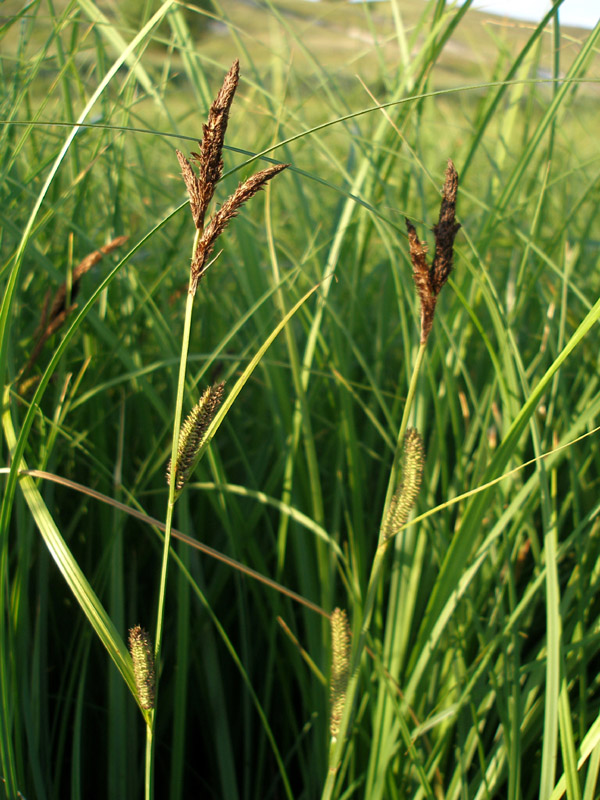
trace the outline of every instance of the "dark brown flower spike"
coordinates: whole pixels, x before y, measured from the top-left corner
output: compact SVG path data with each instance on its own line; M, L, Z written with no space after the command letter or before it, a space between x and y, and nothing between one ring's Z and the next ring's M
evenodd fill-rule
M274 165L258 173L239 185L234 193L211 218L208 224L204 227L205 216L216 186L222 175L223 167L222 153L231 104L239 81L239 62L236 60L225 77L223 84L210 109L207 122L203 127L203 136L199 153L192 153L192 157L198 166L197 176L187 158L178 150L176 152L182 171L183 178L190 198L190 207L196 228L203 231L197 245L192 259L189 292L195 294L199 280L206 271L209 257L213 251L216 240L228 223L237 213L242 204L255 194L269 179L289 165L285 164Z
M190 197L191 210L195 225L199 229L203 228L206 211L214 193L215 187L221 177L223 168L222 152L231 104L239 81L239 61L236 60L225 77L223 84L209 111L207 123L203 127L203 139L199 142L200 152L191 154L198 167L198 175L195 174L189 162L178 149L176 152L182 171L183 178Z
M40 322L33 336L36 341L28 361L19 374L19 380L23 380L35 363L47 339L60 329L70 314L76 309L77 305L74 301L79 292L81 278L97 264L103 257L124 244L127 240L128 236L118 236L99 249L87 255L72 271L70 291L70 304L67 306L67 282L63 283L56 292L49 311L50 292L47 292L43 303ZM22 383L20 388L22 392L26 384Z
M452 160L448 161L438 222L434 227L435 243L435 254L431 270L432 282L437 295L446 282L453 268L453 250L455 237L461 225L455 221L455 213L458 185L458 175Z
M191 212L195 224L197 228L201 228L204 220L200 220L202 203L202 190L199 179L195 174L187 158L177 148L176 153L182 171L182 175L189 195Z
M432 327L437 299L452 270L454 241L456 234L461 226L455 220L455 210L458 187L458 175L452 161L448 160L438 222L434 227L435 241L435 252L432 266L428 267L426 255L428 250L427 245L419 240L414 226L406 218L411 261L413 265L413 275L421 306L421 344L426 343Z
M413 266L413 277L420 301L421 313L421 344L426 342L432 327L437 297L431 285L430 273L426 257L428 246L419 240L414 226L406 218L406 224L408 235L410 256Z
M198 177L200 188L199 218L196 224L198 228L202 227L207 209L214 192L215 187L221 177L223 169L222 150L229 117L230 108L239 80L239 61L236 59L226 76L219 92L209 111L207 123L203 127L203 138L200 144L200 153L192 153L192 157L198 165L199 173Z
M261 189L269 180L288 166L287 164L275 164L259 172L239 185L235 192L225 201L221 207L212 217L205 228L197 247L191 267L192 282L195 287L206 270L208 259L213 250L216 241L228 224L238 213L242 205Z

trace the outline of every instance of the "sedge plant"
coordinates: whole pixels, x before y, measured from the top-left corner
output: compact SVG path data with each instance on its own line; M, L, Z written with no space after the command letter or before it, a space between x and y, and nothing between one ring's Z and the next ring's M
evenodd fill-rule
M138 797L144 780L133 691L146 721L159 698L155 795L311 799L324 791L329 738L341 740L332 796L393 800L422 797L595 798L599 768L597 649L599 564L597 419L600 409L597 361L598 282L597 54L600 31L550 35L559 0L537 26L488 24L461 4L313 4L309 28L271 2L259 6L163 3L157 37L143 19L123 24L88 0L62 4L5 0L3 24L2 229L3 277L2 350L6 486L2 524L0 777L7 797L86 797L106 786L106 797ZM164 442L171 437L181 323L168 295L181 287L173 264L187 264L189 217L177 210L181 171L200 180L199 165L189 153L178 169L170 139L199 107L208 108L214 63L230 64L238 52L248 66L242 155L268 154L296 164L288 189L265 203L265 230L245 219L224 254L244 269L218 270L196 295L182 422L204 392L220 386L214 360L227 369L227 390L212 425L228 414L218 442L194 472L200 412L190 414L190 451L173 473L175 506L169 559L159 696L149 680L156 632L143 595L158 583L164 514ZM460 212L469 222L451 292L443 292L426 349L414 345L409 272L393 268L406 212L418 230L426 212L428 172L442 153L452 153L461 175ZM316 310L307 305L261 363L242 405L232 403L231 374L239 374L307 286L322 285ZM315 612L292 606L280 589L239 577L241 566L276 578L327 611L348 604L336 617L330 732L323 678L331 651L326 626ZM419 471L404 464L417 427L426 443L427 465L418 500L428 511L403 523L406 479ZM356 691L351 682L372 559L378 532L387 540ZM80 258L126 233L133 245L110 278L107 257L80 281L81 311L73 312ZM122 633L138 620L150 633L138 653L138 689ZM414 233L412 243L430 310L437 286ZM36 332L46 289L64 284L63 301L48 301L43 330ZM204 302L211 336L199 335L198 301ZM199 19L219 24L220 35L198 36ZM555 628L547 638L543 617L545 593ZM340 572L354 604L335 596ZM348 74L348 44L362 85ZM120 671L96 655L103 644ZM362 45L348 36L370 24ZM237 557L216 563L215 548ZM51 482L74 477L80 488Z
M376 550L373 560L359 625L354 626L360 632L351 647L347 641L349 632L346 619L337 608L332 617L332 661L331 684L332 701L328 771L321 800L330 800L335 796L338 775L347 746L362 662L376 597L382 580L385 559L390 543L406 522L417 499L422 480L425 458L422 438L418 430L408 426L425 350L433 325L438 297L452 270L455 238L461 225L455 220L458 185L458 175L453 163L450 159L446 171L438 222L434 227L435 249L431 265L427 261L427 245L418 238L414 225L407 218L406 222L414 282L420 302L420 343L413 369L399 430L396 452L390 473L388 488Z
M197 167L197 173L186 158L178 149L177 156L189 198L190 208L195 228L183 329L173 427L172 453L167 468L168 495L153 658L153 664L148 662L148 641L144 638L142 647L138 628L132 629L130 643L134 665L142 659L144 667L136 671L136 679L140 681L137 694L150 699L141 706L149 711L146 718L147 732L145 786L148 799L153 793L153 777L155 706L158 689L156 671L160 663L169 557L175 504L192 472L207 441L206 432L223 398L224 386L222 382L208 387L182 425L182 417L193 305L199 283L213 262L209 260L219 237L244 203L260 190L269 180L286 168L286 164L272 165L246 179L205 223L206 214L223 171L222 152L231 106L239 80L239 61L235 60L225 77L222 86L210 108L199 146L199 153L193 153L192 158ZM148 682L152 682L152 692L148 692Z

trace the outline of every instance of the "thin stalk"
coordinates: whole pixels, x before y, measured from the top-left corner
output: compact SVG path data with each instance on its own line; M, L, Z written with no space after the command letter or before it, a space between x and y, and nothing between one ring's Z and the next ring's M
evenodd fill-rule
M185 382L194 297L195 295L193 279L191 275L187 295L175 409L173 429L173 438L170 464L174 467L169 472L169 490L164 533L164 540L156 624L155 649L156 685L156 702L157 704L160 670L160 657L163 629L167 576L174 507L176 500L176 470L174 466L177 460L185 386ZM153 739L155 720L155 714L153 710L148 727L148 738L146 752L146 799L152 800L152 779L154 754ZM194 240L192 255L194 258L201 235L201 230L197 229Z
M331 739L330 746L328 772L322 795L322 800L332 799L336 779L341 763L348 729L352 716L355 697L359 679L360 665L365 647L382 570L390 539L384 539L380 532L378 546L373 560L362 617L361 628L357 643L353 646L350 668L350 676L346 692L346 700L337 737ZM415 361L399 431L396 450L391 470L383 517L386 515L396 486L403 440L407 429L420 371L425 352L426 342L421 342Z
M398 474L402 451L404 437L406 432L415 395L426 346L426 342L421 342L416 357L412 373L402 418L398 435L396 448L388 485L382 518L383 521L386 516L390 503L398 482Z
M153 762L154 740L153 734L154 722L154 710L149 711L150 717L146 725L146 751L144 783L145 787L145 796L146 800L150 800L153 795Z

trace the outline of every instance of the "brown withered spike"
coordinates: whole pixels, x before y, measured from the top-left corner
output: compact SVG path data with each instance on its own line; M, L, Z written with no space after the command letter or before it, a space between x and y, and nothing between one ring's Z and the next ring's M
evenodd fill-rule
M208 258L212 252L216 241L228 224L238 213L242 205L259 191L274 176L290 165L287 164L276 164L260 171L239 185L235 191L214 214L206 226L197 247L191 267L192 284L193 292L205 271Z
M203 125L203 137L200 143L200 153L191 153L192 157L198 164L199 205L197 218L195 220L197 229L204 225L204 218L209 204L213 196L215 187L221 177L223 169L222 151L229 118L230 109L239 80L239 62L237 58L226 75L222 86L209 111L207 123Z
M427 245L419 240L415 228L409 220L405 219L408 235L410 256L413 267L413 277L420 301L421 313L421 344L426 343L432 327L438 295L448 279L453 267L453 253L456 234L461 226L455 220L455 211L458 186L458 174L450 158L446 170L438 221L433 230L435 237L435 251L431 268L427 263Z
M60 329L68 317L76 307L74 301L79 291L81 278L85 274L106 255L127 242L128 236L119 236L97 250L89 254L74 268L72 273L70 297L71 303L66 308L67 290L67 283L65 282L57 289L49 311L48 312L49 292L45 297L40 322L33 336L35 343L28 361L19 373L19 380L22 382L35 363L47 339ZM21 383L21 388L25 385Z
M176 151L190 200L190 207L195 226L203 233L198 239L192 259L189 288L191 295L195 294L199 281L207 270L209 257L214 249L216 241L232 218L236 216L241 206L264 186L266 182L289 165L285 164L275 164L259 172L238 186L236 190L212 216L205 227L204 222L207 210L223 170L222 154L232 101L239 81L239 63L236 59L225 77L223 84L210 108L207 121L203 126L203 137L200 146L200 152L190 154L198 169L197 174L188 160L180 151Z
M419 240L414 226L406 219L406 225L408 233L409 249L413 270L413 277L420 301L421 321L421 344L426 342L432 327L437 299L437 294L432 290L430 272L426 257L428 246Z
M455 221L455 212L458 187L458 175L452 161L448 160L438 222L434 227L435 241L435 254L431 270L431 281L434 291L438 294L452 272L454 240L461 225Z
M71 285L71 301L75 300L80 288L80 279L85 274L102 259L103 256L108 254L125 243L129 236L119 236L97 250L89 254L73 269ZM67 286L66 282L60 286L55 295L49 314L49 322L52 322L55 317L64 310L67 291Z

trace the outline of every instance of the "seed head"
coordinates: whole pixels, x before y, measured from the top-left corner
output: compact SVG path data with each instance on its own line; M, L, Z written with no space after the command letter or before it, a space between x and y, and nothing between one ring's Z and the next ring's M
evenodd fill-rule
M175 473L175 487L179 492L188 480L195 463L196 458L204 442L206 432L222 400L224 389L224 383L222 382L211 387L207 388L197 405L193 408L181 427L178 443L178 449ZM171 478L171 461L169 460L166 473L167 483L170 484Z
M149 634L138 625L129 630L129 648L133 663L134 675L140 706L144 709L150 709L154 708L155 692L155 673L154 656Z
M196 249L194 258L191 266L192 282L195 287L206 270L209 257L214 248L216 241L228 224L238 213L242 205L261 189L269 180L288 166L287 164L275 164L257 173L239 185L235 192L225 201L221 207L212 217L206 226Z
M427 245L419 240L414 226L406 219L410 255L413 266L413 276L421 307L421 343L426 343L432 327L437 299L452 270L454 241L461 224L455 222L455 210L458 187L458 175L452 161L448 160L438 222L434 227L435 241L435 253L431 268L427 263Z
M94 267L103 257L124 244L127 240L128 236L118 236L99 249L87 255L72 271L70 289L70 305L67 301L68 287L66 281L58 288L50 306L50 289L46 294L42 307L40 322L33 336L36 342L28 361L19 374L20 388L23 393L27 387L28 381L23 381L37 360L47 339L59 330L64 324L69 315L78 307L75 301L79 291L82 277Z
M431 281L437 295L451 274L453 263L453 250L455 237L461 226L455 222L455 211L458 186L458 175L452 161L448 160L438 222L434 227L435 241L435 254L431 270Z
M339 733L339 728L346 701L346 692L349 679L350 655L350 649L351 635L346 612L340 608L336 608L330 617L332 640L331 693L331 704L330 727L331 736L335 739Z
M424 450L422 438L417 430L409 427L406 432L403 443L401 482L393 496L380 533L380 541L386 541L397 533L406 522L411 511L418 497L422 480L424 465Z
M186 157L177 149L176 154L181 167L183 179L189 195L191 212L196 228L204 231L199 239L192 259L189 291L194 296L199 281L206 271L209 257L213 251L216 240L224 230L228 223L238 213L240 206L256 193L269 179L289 165L278 164L261 171L244 182L238 188L212 217L204 228L205 217L216 186L222 175L223 167L222 154L231 105L239 80L239 63L236 59L225 78L223 84L209 111L207 122L203 127L203 137L199 143L200 152L191 154L198 168L197 175Z
M197 228L203 227L205 213L214 193L215 187L221 177L223 169L222 151L229 117L230 109L239 80L239 62L237 58L226 75L222 86L209 111L207 122L203 127L203 137L200 143L200 153L192 153L192 157L198 165L199 204L195 218Z

